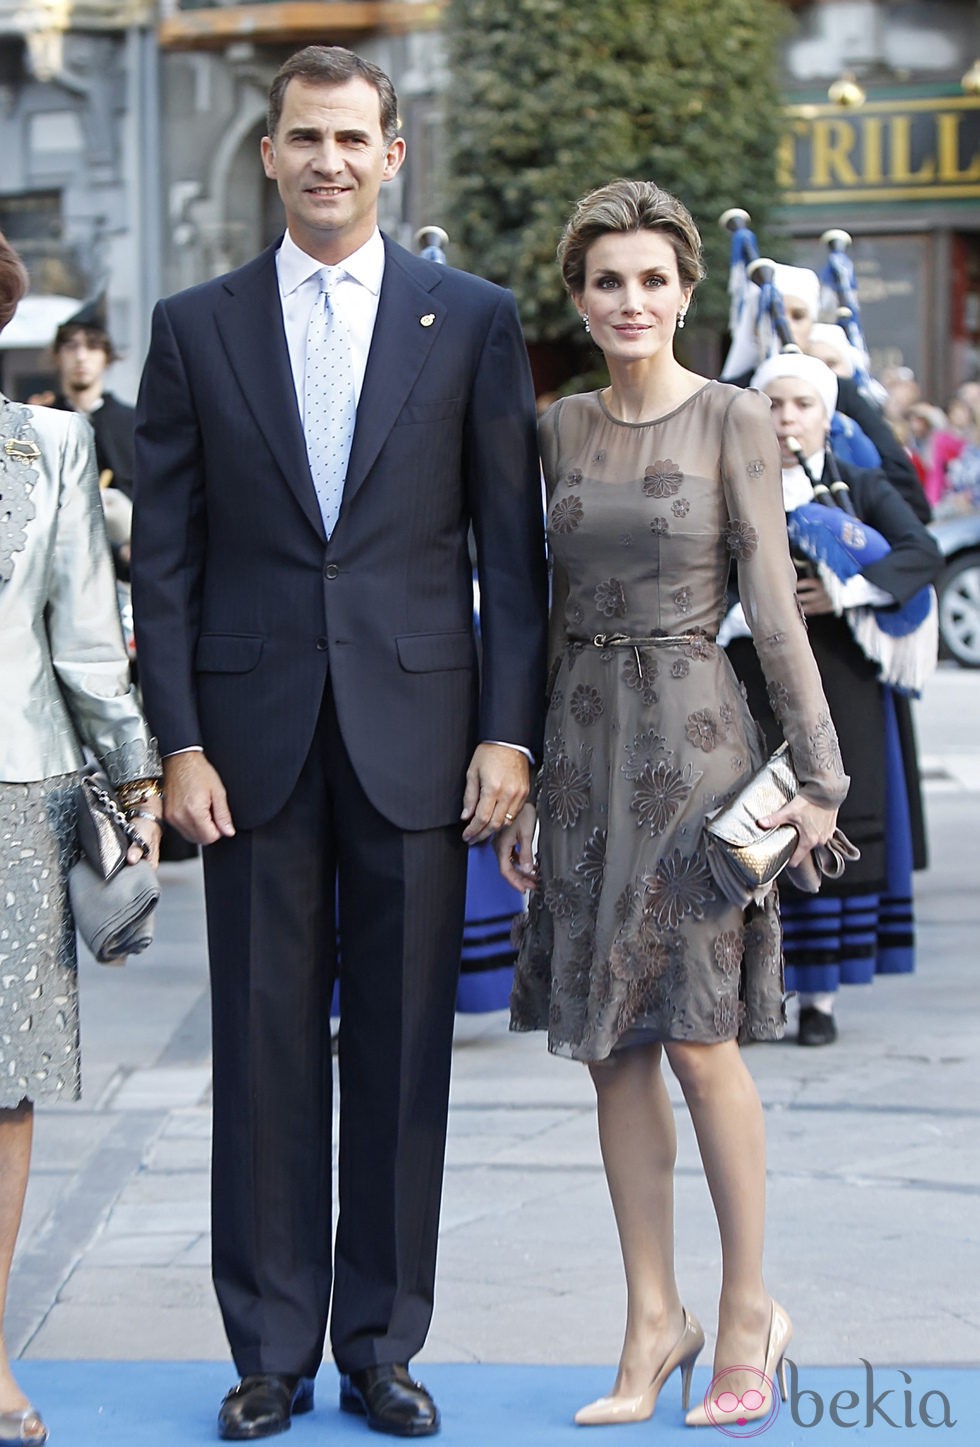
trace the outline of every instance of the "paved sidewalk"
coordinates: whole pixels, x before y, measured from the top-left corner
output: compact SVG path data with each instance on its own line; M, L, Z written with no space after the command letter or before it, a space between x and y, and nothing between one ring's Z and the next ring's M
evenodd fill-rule
M818 1365L975 1365L980 1359L978 1196L977 942L980 934L977 828L980 809L979 675L943 667L918 710L933 864L918 881L919 967L915 975L844 992L840 1008L841 1039L832 1049L803 1050L793 1042L753 1047L746 1054L766 1104L770 1163L768 1282L796 1320L795 1359ZM10 1296L8 1338L12 1352L36 1359L228 1360L208 1275L209 1099L208 1016L199 865L193 861L162 867L165 890L154 951L117 971L82 962L84 1101L38 1112L35 1166ZM436 1313L423 1362L613 1363L620 1345L624 1304L616 1238L598 1157L591 1087L585 1068L548 1057L541 1037L509 1035L504 1014L459 1017ZM715 1226L686 1111L673 1084L678 1124L677 1225L679 1276L685 1298L710 1325L718 1289L719 1255Z

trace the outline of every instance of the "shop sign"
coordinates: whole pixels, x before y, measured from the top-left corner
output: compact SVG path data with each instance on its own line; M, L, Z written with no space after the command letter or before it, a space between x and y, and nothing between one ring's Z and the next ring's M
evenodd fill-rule
M795 105L785 108L787 123L779 149L779 177L785 205L807 206L858 202L943 201L980 198L980 98L963 96L870 100L849 112L831 104Z

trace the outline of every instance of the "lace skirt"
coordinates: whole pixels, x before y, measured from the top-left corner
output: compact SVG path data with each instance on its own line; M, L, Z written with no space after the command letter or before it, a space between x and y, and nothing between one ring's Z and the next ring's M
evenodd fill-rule
M78 856L75 825L75 774L29 783L0 783L0 1088L0 1108L13 1108L24 1099L79 1099L80 1087L76 941L67 892L67 872Z

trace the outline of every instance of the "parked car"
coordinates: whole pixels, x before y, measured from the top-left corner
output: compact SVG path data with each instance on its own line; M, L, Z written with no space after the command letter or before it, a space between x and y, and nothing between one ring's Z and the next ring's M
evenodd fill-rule
M936 585L939 605L939 625L941 653L953 659L963 667L980 668L980 511L940 518L928 525L943 554L946 563Z

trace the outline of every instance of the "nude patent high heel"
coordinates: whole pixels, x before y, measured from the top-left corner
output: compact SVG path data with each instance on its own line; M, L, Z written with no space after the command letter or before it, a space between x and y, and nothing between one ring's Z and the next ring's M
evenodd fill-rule
M660 1390L675 1369L680 1366L682 1373L682 1406L686 1410L689 1402L691 1379L696 1358L704 1346L705 1338L702 1328L694 1315L684 1308L684 1328L678 1340L670 1351L646 1390L640 1395L631 1397L611 1396L601 1398L579 1409L574 1418L576 1424L586 1426L625 1424L649 1419L653 1413Z
M710 1413L705 1403L701 1403L687 1413L685 1420L687 1426L711 1426L724 1428L730 1424L741 1424L771 1416L775 1405L764 1382L749 1389L760 1401L744 1402L748 1392L743 1393L743 1398L736 1398L733 1392L721 1389L710 1405ZM792 1323L786 1312L772 1300L770 1324L766 1347L763 1374L768 1384L778 1381L781 1398L786 1401L785 1353L792 1336ZM730 1397L734 1398L730 1406L725 1399Z

